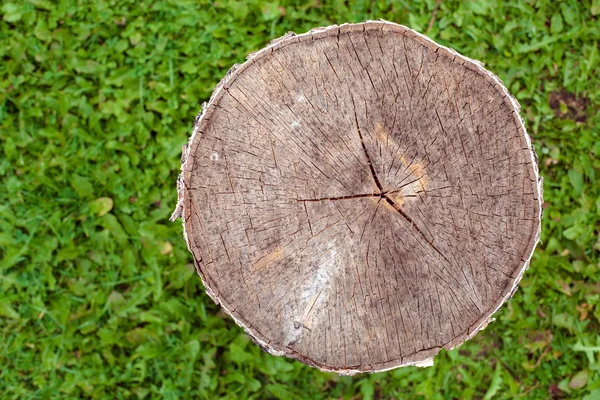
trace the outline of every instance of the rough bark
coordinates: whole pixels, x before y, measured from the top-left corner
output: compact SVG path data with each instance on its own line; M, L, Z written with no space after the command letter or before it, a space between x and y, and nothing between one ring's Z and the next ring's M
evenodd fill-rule
M248 57L248 62L230 69L195 122L190 143L184 147L177 208L173 217L183 216L185 237L208 293L266 351L341 374L383 370L408 365L428 365L441 348L454 349L486 326L494 312L513 294L539 239L542 197L536 157L519 114L519 106L496 76L484 69L480 63L464 57L403 26L381 21L319 28L302 35L288 34Z

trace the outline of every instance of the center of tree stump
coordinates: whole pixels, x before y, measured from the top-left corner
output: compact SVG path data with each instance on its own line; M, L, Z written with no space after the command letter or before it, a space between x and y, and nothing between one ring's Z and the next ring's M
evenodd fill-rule
M427 361L443 348L453 348L474 335L515 289L539 238L541 197L534 154L514 101L498 79L478 64L399 25L380 21L314 30L300 36L289 34L250 57L244 65L234 67L219 85L195 125L193 137L184 152L180 192L186 238L208 292L264 349L323 369L346 373L380 370Z

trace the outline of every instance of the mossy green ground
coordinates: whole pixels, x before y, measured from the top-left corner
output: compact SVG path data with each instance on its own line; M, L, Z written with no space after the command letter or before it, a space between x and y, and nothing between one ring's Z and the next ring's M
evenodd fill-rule
M573 398L600 399L600 186L598 181L600 149L600 0L441 1L428 36L482 62L499 76L522 105L522 113L538 153L545 194L542 241L516 295L496 314L497 321L460 348L439 354L432 369L404 368L377 374L343 378L263 353L205 294L183 240L181 224L167 222L176 202L175 186L182 144L187 140L195 115L228 68L287 31L303 32L317 26L382 18L426 32L437 1L221 1L215 2L180 0L134 1L14 0L2 1L0 27L0 395L3 399L126 398L312 398L442 398Z

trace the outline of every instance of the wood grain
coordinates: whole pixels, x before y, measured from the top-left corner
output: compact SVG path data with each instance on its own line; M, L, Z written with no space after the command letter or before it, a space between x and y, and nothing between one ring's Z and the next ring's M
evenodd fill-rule
M441 46L403 26L381 21L316 29L302 35L289 34L250 56L245 64L233 67L216 89L196 121L190 143L184 147L176 217L183 216L185 236L207 291L259 345L273 354L290 356L304 363L343 374L383 370L406 365L427 365L442 348L451 349L468 339L487 324L492 314L513 294L539 239L542 196L535 155L519 114L519 106L498 79L479 64Z

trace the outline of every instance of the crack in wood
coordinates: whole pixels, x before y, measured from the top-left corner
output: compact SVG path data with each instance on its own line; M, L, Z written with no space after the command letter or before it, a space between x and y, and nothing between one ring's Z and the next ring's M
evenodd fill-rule
M378 198L382 197L381 194L371 193L367 193L365 194L361 194L344 196L334 197L327 197L311 199L296 199L297 202L310 202L329 201L333 201L349 199L364 198Z
M379 193L375 195L369 195L368 197L379 197L385 199L387 203L393 207L409 224L411 224L430 247L434 249L447 263L452 264L447 257L428 239L424 233L400 206L392 199L388 195L388 193L395 193L400 191L404 187L418 181L421 177L407 183L394 190L384 191L382 186L376 174L371 158L369 154L359 125L354 96L351 96L352 100L355 124L366 159L373 179L379 191ZM334 198L337 200L345 198L367 197L363 195L358 195L354 196L345 196L342 198ZM325 200L333 200L329 198Z
M365 144L364 139L362 135L358 121L358 119L354 97L352 96L351 98L353 106L354 114L354 118L355 124L360 140L361 145L365 156L372 176L374 180L376 185L380 192L384 192L382 186L376 174L370 157Z

